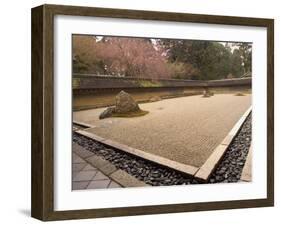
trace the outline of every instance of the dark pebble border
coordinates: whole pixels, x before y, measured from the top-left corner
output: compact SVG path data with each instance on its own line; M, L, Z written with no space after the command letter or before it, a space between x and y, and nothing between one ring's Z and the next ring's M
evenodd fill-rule
M105 145L78 134L73 131L73 141L90 151L112 163L117 168L125 171L129 174L144 182L153 186L185 185L190 184L197 184L202 183L191 177L171 169L146 160L142 159ZM229 147L217 168L212 174L208 182L206 183L236 182L240 179L243 167L245 163L251 141L251 114L243 125L239 133Z
M252 119L251 115L249 115L238 134L234 139L234 140L228 148L222 160L216 169L212 174L209 180L209 183L232 182L238 182L240 179L245 162L248 154L251 143L252 133L251 125Z

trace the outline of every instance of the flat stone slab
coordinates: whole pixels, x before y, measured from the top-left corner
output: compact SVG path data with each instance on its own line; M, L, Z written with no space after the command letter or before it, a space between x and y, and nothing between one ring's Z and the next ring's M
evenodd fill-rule
M250 182L252 181L252 146L251 144L248 154L244 167L242 171L242 174L240 179L241 181Z
M142 117L128 118L110 118L99 120L99 115L105 108L74 112L73 117L75 121L85 123L94 127L85 130L86 133L96 136L102 140L111 140L130 147L184 164L196 167L201 167L217 147L223 140L243 114L251 105L251 95L239 96L232 94L216 94L209 98L202 98L202 96L193 96L168 99L150 103L140 104L140 108L150 113Z
M94 176L93 180L108 180L109 178L107 176L100 172L96 172L98 173Z
M72 144L72 148L73 152L74 153L80 157L84 159L85 158L87 158L94 155L95 154L87 150L81 146L76 143L73 142Z
M92 166L96 168L103 173L107 175L109 175L118 170L117 169L113 164L112 164L108 161L103 159L102 157L98 156L93 156L88 158L87 157L86 161L89 162Z
M87 163L86 162L84 163L73 163L72 167L72 171L74 172L78 172L81 171L85 166L86 168Z
M120 185L113 181L111 181L108 187L109 188L122 188Z
M106 174L107 175L109 175L116 171L117 171L117 169L113 164L109 163L104 166L100 168L100 171Z
M86 161L90 163L93 167L100 169L109 163L107 162L109 161L104 160L102 157L94 155L94 156L87 158Z
M109 178L108 180L97 180L91 181L87 187L87 189L103 189L108 187L110 183L110 182Z
M88 164L83 168L83 171L98 170L92 166L89 164Z
M76 164L81 163L85 163L85 161L74 152L73 151L72 159L72 163L78 163Z
M82 181L80 182L72 182L72 190L79 190L86 189L89 183L89 181Z
M117 181L118 181L118 183L125 187L140 187L151 186L147 184L130 175L129 174L122 170L117 170L116 172L112 173L110 177L114 180Z
M92 180L98 172L96 171L79 171L81 172L77 173L73 179L73 182L88 181Z
M73 143L72 154L73 158L72 167L72 190L95 189L119 188L123 187L117 182L112 180L109 175L118 170L114 165L100 157L95 155L76 143Z

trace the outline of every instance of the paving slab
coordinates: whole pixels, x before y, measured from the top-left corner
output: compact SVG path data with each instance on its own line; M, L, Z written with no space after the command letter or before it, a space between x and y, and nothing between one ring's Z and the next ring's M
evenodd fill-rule
M87 164L83 169L83 171L96 170L98 170L89 164Z
M94 155L94 153L87 150L81 146L76 143L73 142L72 147L73 152L79 156L79 157L85 159L83 158L87 158Z
M73 142L73 147L72 151L73 155L72 170L72 190L96 189L118 188L123 187L111 179L108 175L118 170L117 168L109 162L105 160L99 156L93 156L92 157L93 153L87 154L87 150L81 146ZM88 157L90 160L85 159ZM91 164L94 163L95 167Z
M73 180L80 171L72 171L72 182Z
M87 189L103 189L108 188L108 184L109 185L111 181L109 179L107 180L101 180L91 181L87 187Z
M111 174L111 178L116 181L118 181L119 184L125 187L140 187L151 186L141 181L125 172L126 171L121 170L117 170L117 171Z
M84 181L88 181L92 180L97 173L97 171L80 171L80 172L76 174L77 175L73 178L73 182Z
M99 156L93 155L95 156L92 156L86 159L86 161L90 163L93 167L100 169L109 163L108 161Z
M72 167L72 171L75 172L80 171L88 164L86 163L73 163Z
M83 181L79 182L72 182L72 190L79 190L86 189L88 185L90 182L88 181Z
M121 188L121 185L120 185L113 181L111 181L108 187L109 188Z
M107 175L109 175L118 170L113 164L109 163L104 166L100 168L100 171Z
M105 180L110 179L108 177L101 172L100 171L98 172L97 173L92 179L93 180Z
M85 163L85 162L82 158L77 155L78 154L73 153L72 159L72 163Z
M216 94L209 98L203 98L200 96L193 96L168 99L151 103L140 104L141 109L149 111L149 114L141 117L129 118L110 118L99 120L99 115L105 108L74 112L73 115L75 121L86 123L95 128L86 129L86 132L102 139L108 139L128 146L137 149L181 163L197 167L201 167L216 148L226 136L246 110L251 106L251 95L240 96L236 96L232 94Z

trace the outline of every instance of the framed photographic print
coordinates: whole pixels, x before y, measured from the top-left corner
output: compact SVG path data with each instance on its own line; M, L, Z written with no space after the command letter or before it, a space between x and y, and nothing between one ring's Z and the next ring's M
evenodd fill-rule
M45 221L54 220L123 216L209 210L273 206L274 198L274 20L267 19L144 11L52 5L43 5L32 9L32 216Z

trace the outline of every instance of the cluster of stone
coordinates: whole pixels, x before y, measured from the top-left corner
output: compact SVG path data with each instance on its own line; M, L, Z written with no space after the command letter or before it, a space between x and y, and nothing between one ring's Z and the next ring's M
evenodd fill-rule
M116 97L115 100L115 106L109 107L102 112L99 117L101 119L107 118L112 116L114 114L126 114L140 111L140 109L137 103L132 97L131 95L122 90Z

